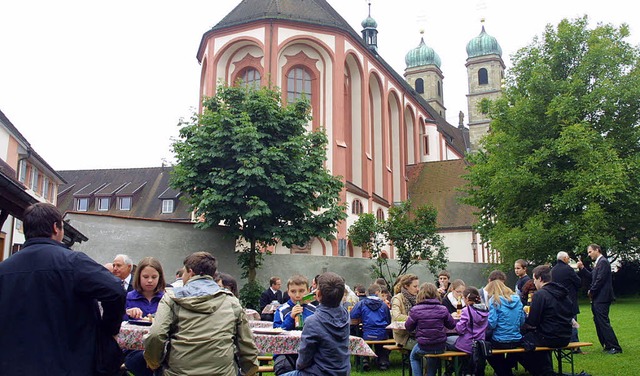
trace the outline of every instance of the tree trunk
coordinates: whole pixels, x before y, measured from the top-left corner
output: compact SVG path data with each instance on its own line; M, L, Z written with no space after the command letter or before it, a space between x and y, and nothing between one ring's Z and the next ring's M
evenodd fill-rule
M248 283L252 283L255 282L256 276L256 240L252 238L250 243L251 243L249 252L249 262L248 269L247 273Z

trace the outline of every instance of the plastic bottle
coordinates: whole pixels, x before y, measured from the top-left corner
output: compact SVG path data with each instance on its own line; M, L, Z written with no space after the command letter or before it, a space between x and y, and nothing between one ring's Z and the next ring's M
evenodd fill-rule
M294 320L295 324L295 329L298 330L302 330L304 325L304 321L303 312L300 312L295 318ZM301 306L299 301L298 303L297 301L296 306Z

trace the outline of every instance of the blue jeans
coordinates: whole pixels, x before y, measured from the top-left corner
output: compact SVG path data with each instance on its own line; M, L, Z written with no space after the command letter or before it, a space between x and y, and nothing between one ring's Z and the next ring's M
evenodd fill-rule
M444 345L442 349L430 350L422 350L417 343L413 348L410 355L410 361L412 376L419 376L423 375L422 370L422 360L425 354L439 354L444 352ZM437 371L440 367L440 359L436 358L427 358L427 376L436 376Z
M297 370L293 370L295 371L291 371L283 374L280 376L297 376L299 375L299 371Z

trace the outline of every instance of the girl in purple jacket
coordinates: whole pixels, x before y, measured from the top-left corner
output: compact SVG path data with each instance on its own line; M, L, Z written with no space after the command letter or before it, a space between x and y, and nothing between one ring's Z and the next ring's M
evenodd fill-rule
M485 340L486 333L488 322L489 311L487 306L481 302L480 294L476 287L470 286L464 290L463 296L466 302L466 307L462 310L460 318L456 325L456 331L460 336L450 336L447 341L448 345L453 345L453 349L471 354L474 340ZM475 374L477 376L484 376L484 364L481 364ZM465 374L470 373L465 371Z
M435 354L445 352L447 335L445 330L455 328L455 321L445 306L441 305L440 296L436 286L432 283L424 283L421 288L417 296L417 304L410 311L405 326L406 330L411 331L415 331L418 344L412 348L410 359L412 374L416 376L422 375L422 360L425 354ZM440 360L436 358L427 358L427 376L435 376L437 371L440 367Z

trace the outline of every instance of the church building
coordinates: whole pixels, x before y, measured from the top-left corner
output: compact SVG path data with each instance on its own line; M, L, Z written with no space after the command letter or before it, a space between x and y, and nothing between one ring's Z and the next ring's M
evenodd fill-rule
M276 253L286 253L362 257L368 256L348 242L347 231L361 213L373 213L379 218L386 218L391 205L410 199L416 203L430 203L439 210L439 225L449 248L449 261L488 262L490 257L483 252L482 241L474 231L472 209L457 203L455 186L461 186L466 154L476 148L481 135L488 131L489 120L475 108L479 100L498 96L505 67L497 41L483 31L467 45L467 69L469 77L469 124L453 126L444 119L446 109L443 97L443 75L438 54L421 40L418 46L407 53L404 77L399 74L377 53L377 23L369 14L362 23L362 30L358 33L324 0L241 0L237 6L215 26L203 35L197 54L201 66L200 89L201 98L214 95L219 82L230 84L240 81L244 85L275 85L282 89L283 99L290 102L305 95L312 103L312 129L325 128L328 136L327 167L332 173L343 177L345 185L341 199L348 204L348 219L339 224L337 240L329 242L313 238L305 246L289 249L279 245L272 250ZM390 246L384 257L394 258L394 251Z

